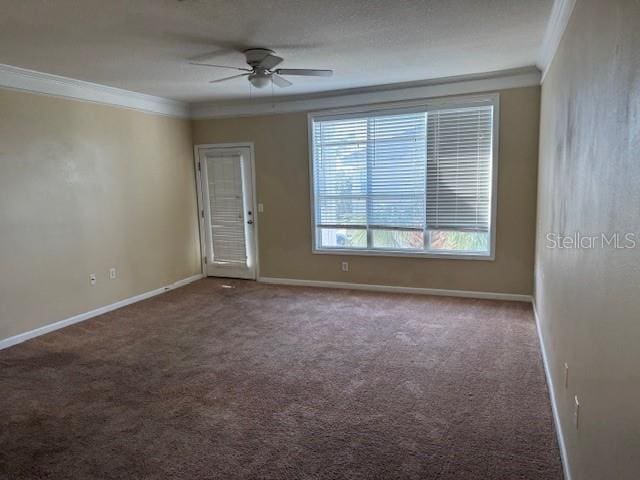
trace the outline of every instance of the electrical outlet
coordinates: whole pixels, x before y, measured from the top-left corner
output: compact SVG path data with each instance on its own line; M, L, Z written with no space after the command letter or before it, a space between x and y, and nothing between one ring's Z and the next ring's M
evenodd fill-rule
M96 285L96 275L94 274L90 274L89 279L91 287Z
M258 212L260 213L264 212L264 207L262 203L258 203L257 208L258 206Z
M341 270L344 272L348 272L349 270L349 263L347 262L342 262L341 266Z
M580 405L580 404L577 396L575 396L574 399L575 404L574 405L574 422L576 430L580 429L579 428Z
M117 273L116 268L110 268L109 271L109 279L114 280L112 279L116 279L117 275Z
M568 363L564 363L564 383L565 389L568 389L569 379L569 368Z

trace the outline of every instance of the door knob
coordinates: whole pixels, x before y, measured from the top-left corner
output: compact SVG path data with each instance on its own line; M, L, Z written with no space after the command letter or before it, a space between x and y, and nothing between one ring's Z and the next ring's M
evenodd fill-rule
M250 225L252 225L254 223L253 220L249 220L246 222Z

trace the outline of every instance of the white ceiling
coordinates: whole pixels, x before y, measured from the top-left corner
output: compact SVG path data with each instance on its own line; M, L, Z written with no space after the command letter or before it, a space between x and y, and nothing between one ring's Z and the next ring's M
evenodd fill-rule
M554 0L133 0L0 0L0 63L117 87L133 91L190 102L209 101L230 101L249 97L249 85L245 78L210 86L208 80L230 75L233 71L189 65L186 59L212 51L219 52L208 61L235 66L245 66L241 50L248 47L270 47L285 59L282 68L330 68L336 71L332 79L289 77L294 86L276 91L277 95L295 95L495 71L534 65ZM253 96L271 94L271 89L252 90Z

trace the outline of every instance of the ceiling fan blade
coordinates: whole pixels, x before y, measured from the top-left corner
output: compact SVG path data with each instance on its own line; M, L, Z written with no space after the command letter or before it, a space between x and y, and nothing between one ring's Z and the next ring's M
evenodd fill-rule
M258 67L267 69L268 70L272 69L283 61L283 58L270 54L263 59L262 59L258 65Z
M242 73L244 74L235 75L218 79L213 80L208 83L218 83L242 77L248 76L250 74L246 73Z
M237 70L242 71L250 72L253 70L246 68L245 68L226 66L213 64L194 62L188 62L192 65L205 66L210 67L221 68Z
M288 87L292 85L292 82L289 81L281 77L276 74L272 74L271 77L272 82L277 86L283 88Z
M279 69L274 72L280 75L289 75L308 76L312 76L329 77L333 75L333 70L305 69Z

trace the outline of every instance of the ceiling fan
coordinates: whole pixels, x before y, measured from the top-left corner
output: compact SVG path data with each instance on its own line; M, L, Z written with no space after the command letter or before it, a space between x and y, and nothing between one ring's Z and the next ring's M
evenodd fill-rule
M250 48L242 51L246 58L246 63L252 68L245 68L211 64L198 61L195 58L190 64L210 67L231 69L246 72L210 81L210 83L218 83L242 77L248 77L249 82L256 88L264 88L272 82L275 85L282 88L292 85L290 81L280 75L312 76L319 77L329 77L333 75L333 70L309 69L275 69L284 59L274 55L275 51L264 48Z

